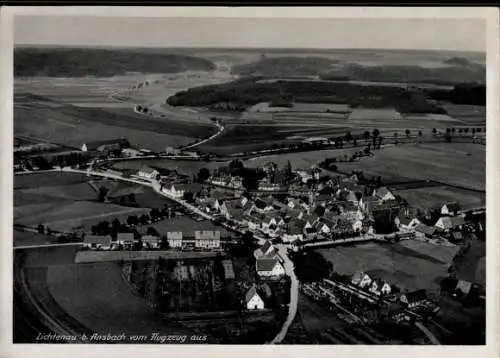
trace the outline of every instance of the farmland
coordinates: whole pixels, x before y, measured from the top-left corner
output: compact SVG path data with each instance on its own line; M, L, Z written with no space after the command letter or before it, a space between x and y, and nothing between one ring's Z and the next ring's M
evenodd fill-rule
M382 176L384 182L389 183L393 181L402 181L410 179L428 179L448 184L469 188L480 191L485 189L485 171L486 165L485 146L468 143L437 143L430 145L405 145L386 148L377 152L375 156L355 163L339 163L339 169L343 171L361 170L367 176Z
M142 160L138 160L118 162L113 163L112 167L119 170L122 169L140 170L144 165L173 171L174 170L181 174L191 176L198 173L199 169L204 167L211 170L219 167L225 165L225 163L219 162L209 162L189 160L180 160L158 159L146 159Z
M159 258L175 260L211 258L216 256L216 253L212 252L194 252L172 251L81 251L76 254L75 263L109 262L130 261L153 261Z
M193 235L194 231L199 230L214 230L221 231L221 237L227 237L231 234L224 228L217 226L208 220L196 221L187 216L183 216L181 217L177 217L170 219L166 219L150 225L144 226L141 229L145 235L147 228L152 227L156 229L161 235L166 235L167 232L172 231L181 231L185 234L189 234Z
M88 178L84 174L74 173L70 173L48 172L49 173L44 173L25 175L16 175L14 178L14 189L26 189L37 188L45 186L53 186L62 185L77 184L85 182Z
M101 221L117 218L124 221L129 215L135 215L145 213L149 211L148 209L138 208L128 208L112 204L108 204L85 201L69 202L64 205L47 205L43 204L35 205L29 205L14 209L14 219L16 223L28 226L34 226L41 224L48 226L53 230L65 232L75 230L90 231L91 226Z
M413 241L403 241L397 244L385 245L372 243L353 246L322 249L317 250L334 265L334 270L340 274L352 275L359 270L363 271L374 277L378 277L402 289L414 290L419 289L426 289L432 292L439 290L439 280L448 276L447 269L459 248L439 246L423 242Z

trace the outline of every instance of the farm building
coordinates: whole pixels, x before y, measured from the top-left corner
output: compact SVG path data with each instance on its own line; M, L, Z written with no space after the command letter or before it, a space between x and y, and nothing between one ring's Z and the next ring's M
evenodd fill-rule
M172 232L167 232L167 239L170 248L178 248L182 247L183 239L183 235L182 231L170 231Z
M417 218L409 216L405 216L401 215L401 216L396 217L394 221L396 226L398 229L409 230L415 229L421 223Z
M436 231L437 230L436 227L432 227L424 224L419 224L414 229L417 234L418 235L422 237L432 238L432 237Z
M83 243L85 247L95 249L104 249L106 250L111 248L111 237L109 236L91 235L87 235L84 237L84 241Z
M451 229L462 229L462 228L465 223L465 222L464 218L460 216L454 217L443 216L436 222L435 226L440 229L447 231Z
M277 254L276 250L272 244L271 245L270 241L266 241L264 245L254 251L254 256L257 260L263 257L273 257Z
M128 157L134 157L141 156L141 151L133 148L123 148L121 152L123 156Z
M382 294L386 295L391 293L391 287L388 283L383 281L379 279L374 279L376 280L373 280L369 288L369 291L377 295L382 295Z
M372 280L369 275L361 271L356 271L352 277L351 282L353 285L358 286L361 288L368 287L370 287Z
M158 179L158 178L160 174L158 171L150 167L144 166L139 170L137 175L140 177L150 181Z
M219 248L220 246L220 231L206 230L197 230L194 232L195 238L195 247L200 248L208 249Z
M155 236L147 235L146 235L141 238L141 242L142 241L144 247L149 248L159 248L160 244L160 238Z
M303 230L305 226L306 222L302 220L298 219L294 219L289 222L287 226L286 232L283 234L282 238L283 242L293 242L297 240L302 240L304 239L304 235Z
M374 196L380 200L382 201L395 200L395 197L389 189L385 187L382 187L375 189L373 195Z
M130 247L133 245L134 241L134 234L132 233L118 233L117 236L117 244L121 245L125 247Z
M256 260L256 269L259 276L276 278L280 277L285 274L284 268L280 262L278 258L272 258L264 257Z
M246 309L250 310L260 310L264 309L264 302L258 293L255 285L248 290L248 291L245 296Z
M108 140L102 141L98 141L83 143L81 149L81 151L85 152L89 151L90 152L101 152L117 150L121 150L124 148L130 147L130 143L124 137L119 139Z

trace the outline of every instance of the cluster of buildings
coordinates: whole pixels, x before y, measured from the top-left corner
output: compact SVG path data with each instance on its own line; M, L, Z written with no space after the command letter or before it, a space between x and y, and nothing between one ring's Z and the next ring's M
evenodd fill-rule
M118 233L115 240L109 235L85 235L83 244L87 249L102 250L118 250L120 249L129 250L133 249L134 245L141 242L143 248L150 249L161 249L163 246L162 240L167 241L169 249L190 250L217 250L221 249L221 232L217 230L195 230L191 232L175 231L169 231L163 238L156 236L148 235L144 235L139 238L135 237L133 233Z

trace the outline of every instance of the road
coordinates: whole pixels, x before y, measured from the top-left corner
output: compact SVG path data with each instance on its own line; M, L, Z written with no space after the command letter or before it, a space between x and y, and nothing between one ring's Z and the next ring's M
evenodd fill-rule
M72 243L52 244L32 245L18 246L14 246L13 248L14 250L21 249L32 249L50 247L54 247L73 246L81 246L84 244L81 242L75 242L77 243Z
M284 261L284 266L286 274L291 278L290 298L289 309L288 315L286 320L277 336L269 344L276 344L281 343L286 336L290 327L292 323L295 318L297 312L299 289L299 282L294 272L294 267L293 263L287 255L287 251L288 247L281 244L276 246L280 255Z
M193 148L209 141L212 140L218 136L221 135L224 130L224 126L221 124L217 122L216 124L217 128L218 129L216 133L211 136L207 138L190 145L183 147L183 149L188 149Z
M420 322L415 322L415 326L421 330L432 343L436 345L440 345L440 343L438 340L431 331Z

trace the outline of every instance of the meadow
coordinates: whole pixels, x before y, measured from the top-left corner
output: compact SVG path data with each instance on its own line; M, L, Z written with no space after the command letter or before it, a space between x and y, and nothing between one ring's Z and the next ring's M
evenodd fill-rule
M412 207L423 209L439 206L446 202L456 202L460 204L461 208L466 210L473 208L481 207L485 205L486 194L477 192L452 188L444 186L438 186L436 187L429 187L412 189L398 190L393 190L394 194L398 195L407 200Z
M377 152L374 156L354 163L338 163L339 170L347 172L354 170L361 170L366 176L382 176L383 181L387 183L412 179L431 180L475 190L484 191L485 187L486 159L484 146L470 143L434 143L432 144L414 145L408 144L386 148Z

